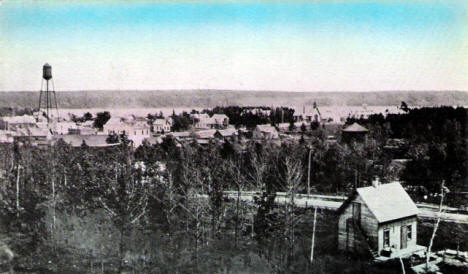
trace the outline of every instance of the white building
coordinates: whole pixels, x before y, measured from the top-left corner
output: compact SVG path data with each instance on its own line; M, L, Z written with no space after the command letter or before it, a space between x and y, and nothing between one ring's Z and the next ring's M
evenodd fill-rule
M213 119L217 128L226 128L229 124L229 117L227 115L223 114L214 114L211 118Z
M3 126L5 130L15 130L19 128L37 127L36 126L36 119L32 116L26 115L21 116L1 117L1 121L3 122Z
M204 113L201 113L203 114L192 114L192 119L194 119L194 128L197 129L211 129L226 128L229 124L229 118L224 114L214 114L211 118L208 114Z
M152 125L153 125L153 131L157 133L166 133L171 131L171 128L172 124L170 119L165 119L159 118L155 120Z
M272 126L270 125L257 125L255 129L254 129L252 133L252 137L255 139L264 139L268 140L273 139L278 139L279 137L277 130Z
M138 146L142 144L143 140L151 136L150 127L146 120L132 120L116 117L112 117L103 127L104 133L109 135L112 134L125 134L129 140L133 141L134 146Z

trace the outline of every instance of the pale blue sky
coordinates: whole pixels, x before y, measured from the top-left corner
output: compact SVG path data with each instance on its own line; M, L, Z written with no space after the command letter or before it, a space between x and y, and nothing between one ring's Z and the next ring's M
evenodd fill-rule
M120 1L68 1L64 3L57 1L6 1L0 5L0 90L36 90L40 88L41 66L48 61L53 67L56 90L130 89L233 89L318 91L327 90L468 90L468 3L462 0L427 1L338 1L184 2L143 2L130 4Z

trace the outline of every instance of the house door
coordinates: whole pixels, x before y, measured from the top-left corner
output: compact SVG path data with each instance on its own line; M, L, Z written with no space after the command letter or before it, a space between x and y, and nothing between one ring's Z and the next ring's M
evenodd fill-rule
M403 225L402 227L401 225L401 244L400 249L402 249L407 248L407 240L408 242L407 235L407 226Z
M361 204L359 203L353 203L353 217L356 222L360 225L361 223L360 224L361 218Z

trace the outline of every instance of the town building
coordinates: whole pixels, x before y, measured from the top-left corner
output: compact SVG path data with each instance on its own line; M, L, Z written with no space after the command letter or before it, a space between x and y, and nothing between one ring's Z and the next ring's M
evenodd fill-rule
M212 128L213 121L209 116L208 114L204 113L198 114L200 113L194 113L196 114L191 114L191 118L193 119L194 123L193 127L196 129L208 129Z
M58 135L63 135L72 133L78 131L78 127L79 128L77 124L73 122L64 121L60 121L55 124L55 130Z
M238 133L236 129L234 128L228 128L226 129L221 129L217 130L214 136L220 140L224 141L228 141L231 142L236 140L238 135Z
M295 120L299 122L301 121L310 122L308 123L313 122L321 123L322 121L322 116L318 108L318 107L315 106L310 110L308 112L304 106L303 109L302 113L295 113L294 116Z
M223 114L212 114L214 115L210 118L214 120L215 128L221 129L219 128L226 128L229 124L229 119L227 115Z
M263 139L267 140L274 139L278 139L279 137L278 131L272 126L270 125L257 125L253 131L252 132L252 138L257 139Z
M143 140L151 136L150 127L146 119L128 119L116 117L110 119L103 127L104 133L108 135L113 134L119 134L117 135L125 134L128 139L132 141L134 146L136 147L140 146L143 142Z
M89 147L100 148L108 147L113 146L119 145L119 143L108 143L107 140L108 136L104 135L83 135L72 134L68 135L62 135L58 136L57 140L61 140L71 146L74 147L78 148L84 145Z
M113 134L129 134L127 133L132 130L129 124L125 123L123 118L117 117L111 117L103 126L103 132L108 135Z
M204 113L200 113L202 114L195 113L197 114L191 114L191 118L192 118L194 122L193 127L196 129L220 129L228 127L229 123L229 118L224 114L214 114L211 118L208 114Z
M171 120L168 119L158 118L154 120L152 124L153 126L153 132L158 133L166 133L171 131L171 127L172 125Z
M207 130L204 130L196 131L192 133L192 137L198 140L199 139L203 139L207 140L212 139L214 138L216 131L217 130L211 129Z
M2 127L2 129L7 130L11 130L22 129L32 127L36 127L36 119L32 116L28 115L25 115L21 116L13 116L1 117L0 120Z
M412 200L403 188L400 183L395 182L386 184L380 184L376 179L372 186L357 188L351 196L346 200L338 210L339 217L338 228L338 250L361 254L370 254L377 260L384 260L392 258L404 257L409 256L417 252L423 252L425 247L417 245L417 216L419 211Z
M241 115L252 114L264 116L270 116L271 114L271 109L267 107L243 107L241 114Z
M178 144L187 143L192 141L193 139L193 133L186 131L182 131L184 132L171 132L169 133L164 135L164 138L169 137L173 138Z
M13 137L16 142L21 143L29 143L34 146L40 146L49 144L49 142L52 138L52 133L49 129L45 128L31 127L27 127L25 128L20 128L16 129L15 134Z
M346 127L342 130L342 137L343 141L348 142L354 142L352 141L361 142L365 142L367 138L368 129L355 122L355 123L352 124Z

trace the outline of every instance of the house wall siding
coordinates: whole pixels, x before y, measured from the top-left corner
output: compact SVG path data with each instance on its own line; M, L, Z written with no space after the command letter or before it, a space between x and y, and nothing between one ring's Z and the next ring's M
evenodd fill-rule
M339 218L338 227L338 249L352 251L358 249L358 251L361 249L367 249L367 243L362 242L366 240L358 234L358 231L348 225L347 224L347 220L353 217L353 208L352 204L357 203L361 204L361 228L366 235L369 239L368 242L372 249L376 249L378 242L378 223L374 216L367 206L362 200L358 194L345 209L344 209Z
M412 231L412 239L407 241L407 247L416 246L417 238L417 216L412 216L414 217L407 218L393 222L382 224L379 226L378 233L379 237L378 246L379 253L384 248L383 244L383 238L384 230L389 229L390 239L390 247L397 249L401 249L401 226L411 225Z

